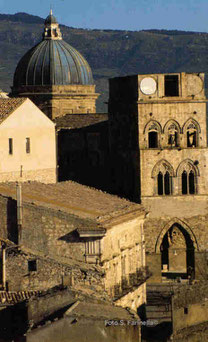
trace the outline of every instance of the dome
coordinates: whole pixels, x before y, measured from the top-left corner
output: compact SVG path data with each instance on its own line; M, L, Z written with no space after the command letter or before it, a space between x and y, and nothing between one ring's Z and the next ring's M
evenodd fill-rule
M46 18L45 25L45 29L43 35L43 40L27 52L22 58L18 64L15 72L13 85L15 89L22 86L55 85L91 85L94 83L90 66L82 55L78 51L63 40L59 27L52 13Z

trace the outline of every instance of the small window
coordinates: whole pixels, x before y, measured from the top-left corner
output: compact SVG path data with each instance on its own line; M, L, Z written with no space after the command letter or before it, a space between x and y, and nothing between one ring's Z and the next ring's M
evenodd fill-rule
M182 176L182 194L187 194L188 192L188 187L187 176L187 172L185 171L183 171Z
M179 88L178 75L166 75L165 78L165 96L179 96Z
M169 173L168 170L165 174L164 179L164 185L165 191L165 195L170 195L171 193L171 182Z
M13 153L13 139L11 138L9 138L9 154L12 155Z
M157 177L158 195L171 195L172 193L172 182L171 177L168 171L167 170L164 176L162 173L163 172L159 172Z
M197 133L196 131L192 131L191 133L191 131L187 131L187 147L196 147Z
M195 184L195 176L193 171L191 170L188 175L186 171L183 171L182 176L182 194L194 194L196 193Z
M88 240L90 241L86 241L86 255L99 255L100 253L100 240Z
M158 132L152 131L151 130L148 134L148 142L149 148L157 148L158 146Z
M29 260L28 263L28 271L31 272L37 271L37 260Z
M184 314L188 314L188 308L186 306L184 309Z
M26 153L30 153L30 138L26 138Z
M191 170L189 174L189 194L195 194L195 181L194 172Z
M163 195L163 175L160 171L157 178L158 178L158 195Z

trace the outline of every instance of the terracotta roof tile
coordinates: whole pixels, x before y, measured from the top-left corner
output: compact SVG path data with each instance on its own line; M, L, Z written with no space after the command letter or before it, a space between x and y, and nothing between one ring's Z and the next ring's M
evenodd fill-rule
M133 203L123 198L108 194L99 190L92 188L70 181L53 184L45 184L37 182L23 183L22 186L23 201L58 210L75 215L81 218L95 219L98 222L107 215L108 219L115 217L115 216L134 211L144 211L143 207L139 204ZM0 194L16 198L16 183L0 183Z
M0 98L0 123L2 123L10 114L26 100L26 98Z
M4 99L0 98L0 123L2 123L13 111L23 103L26 99L25 97L14 97L16 98L12 98Z

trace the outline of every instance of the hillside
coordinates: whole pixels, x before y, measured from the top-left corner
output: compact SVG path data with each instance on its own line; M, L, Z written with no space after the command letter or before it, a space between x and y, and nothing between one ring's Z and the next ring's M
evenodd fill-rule
M97 92L103 93L99 100L98 107L98 111L106 111L107 107L104 103L108 101L108 78L123 75L139 73L152 73L175 72L183 71L190 72L207 72L206 83L208 87L208 34L191 32L158 30L131 31L109 30L89 30L77 28L73 28L61 25L64 40L80 51L86 58L92 68L94 77L97 87ZM42 36L44 19L24 13L20 13L13 15L0 14L0 88L9 91L11 85L15 68L22 55L31 47L40 41Z

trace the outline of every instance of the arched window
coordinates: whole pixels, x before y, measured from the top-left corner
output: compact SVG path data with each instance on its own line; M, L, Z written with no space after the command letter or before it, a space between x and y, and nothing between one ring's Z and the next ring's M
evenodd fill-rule
M160 172L159 172L157 177L158 181L158 195L163 195L163 174Z
M195 181L194 172L191 170L189 174L189 194L194 194L195 192Z
M154 131L150 131L149 133L148 131L148 144L149 148L157 148L158 146L158 132Z
M179 134L177 126L175 124L171 124L168 128L168 145L171 147L178 147L179 145Z
M197 193L197 176L199 176L199 171L196 165L190 160L184 160L179 166L177 171L177 175L179 179L179 193L180 193L184 195L195 194Z
M164 181L165 195L170 195L171 193L171 180L169 172L167 171L164 176Z
M170 195L172 192L172 180L168 171L167 170L165 174L162 174L162 172L159 172L157 178L158 184L157 182L158 190L158 195Z
M186 143L188 148L193 147L197 147L198 145L199 136L200 128L199 124L194 120L193 119L189 119L184 125L183 131L186 135Z
M187 132L187 147L196 147L197 145L197 131L195 129L191 128L188 127Z
M171 166L169 162L165 160L160 160L155 166L152 171L152 178L154 178L155 185L154 192L157 195L171 195L173 191L172 186L172 178L174 175L173 167Z
M187 176L187 172L185 171L183 171L182 176L182 194L187 194L188 192L188 188L187 183L188 185Z
M177 147L179 146L180 142L180 136L181 130L180 126L178 122L174 120L168 120L165 125L163 131L164 132L167 146L172 148Z
M144 131L146 142L147 140L147 147L150 148L159 148L160 137L162 129L161 128L160 124L156 121L151 120L145 127Z

